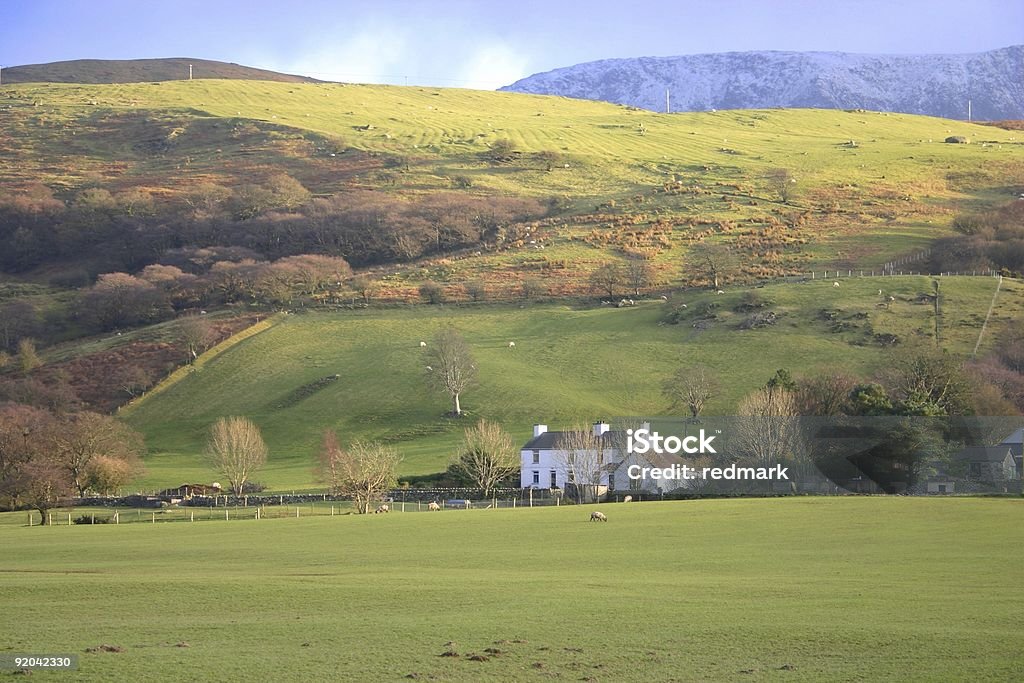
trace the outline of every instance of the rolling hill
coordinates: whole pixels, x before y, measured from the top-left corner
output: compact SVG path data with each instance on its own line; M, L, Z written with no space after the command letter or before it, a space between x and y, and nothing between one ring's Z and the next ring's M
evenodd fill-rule
M715 109L811 108L862 109L930 115L955 119L968 119L968 100L972 103L973 120L1024 119L1024 46L1014 46L977 54L955 55L869 55L829 52L743 52L599 60L532 75L501 89L514 92L556 95L624 104L664 112L666 90L671 91L671 108L675 111L705 111Z
M194 79L232 79L303 83L320 82L313 78L282 73L219 61L181 57L149 59L115 60L85 59L6 67L2 73L4 83L78 83L101 84L172 81L189 79L190 65Z
M141 190L154 197L157 208L179 213L195 185L213 182L234 189L285 171L319 198L364 189L408 200L442 191L477 196L521 196L542 199L557 207L544 229L543 255L525 241L514 248L432 267L399 267L398 281L414 285L427 276L455 284L473 276L506 283L531 269L548 279L551 292L571 291L598 262L643 253L668 281L676 280L679 258L692 243L708 237L736 245L747 255L748 276L788 274L813 266L869 268L924 249L937 237L948 235L955 213L1008 201L1024 188L1024 144L1010 131L935 118L861 111L790 110L730 111L666 115L621 106L553 97L433 88L211 80L110 85L24 84L0 87L0 184L14 193L42 182L68 204L84 189ZM782 202L771 177L780 169L790 173L795 196ZM488 150L506 140L515 150L509 158L495 163ZM976 144L949 145L943 139L960 134ZM784 222L786 235L774 234Z
M839 369L866 378L884 366L891 351L876 335L894 334L901 345L937 344L960 357L971 354L997 284L993 277L942 277L939 312L920 295L935 290L933 277L845 277L838 288L829 280L768 286L755 290L778 319L770 327L747 329L741 288L724 294L685 292L669 302L649 301L635 307L580 308L562 305L423 307L289 315L206 362L202 367L121 412L129 424L146 434L150 452L146 485L158 488L212 476L200 456L209 426L220 416L247 415L261 426L271 451L267 466L256 478L277 490L312 488L314 455L324 429L338 429L341 440L379 439L397 446L404 459L399 474L407 476L443 471L466 426L479 417L500 421L522 444L534 423L545 422L554 429L606 418L669 414L661 384L678 366L706 364L721 378L722 390L709 402L708 413L730 415L744 394L764 384L780 367L800 376ZM463 332L479 365L479 383L462 397L470 419L445 418L447 399L430 391L424 381L426 351L418 344L449 325ZM1005 280L981 348L987 350L1024 310L1024 284ZM675 324L667 324L668 314L678 303L688 303ZM338 374L337 381L319 381Z

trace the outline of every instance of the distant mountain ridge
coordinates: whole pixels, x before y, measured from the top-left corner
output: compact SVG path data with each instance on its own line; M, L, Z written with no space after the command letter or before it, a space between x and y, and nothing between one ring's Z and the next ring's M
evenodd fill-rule
M672 111L701 111L713 109L797 108L864 109L921 114L967 120L969 99L974 120L1024 119L1024 44L975 54L955 55L868 55L832 52L737 52L668 57L651 57L599 60L529 76L499 90L605 101L665 112L665 92L669 89Z
M189 66L192 65L192 77L198 79L218 79L255 80L302 83L319 82L315 79L303 76L287 74L230 63L211 60L186 58L158 58L154 59L114 60L85 59L8 67L2 70L2 83L54 82L102 84L185 80L189 79Z

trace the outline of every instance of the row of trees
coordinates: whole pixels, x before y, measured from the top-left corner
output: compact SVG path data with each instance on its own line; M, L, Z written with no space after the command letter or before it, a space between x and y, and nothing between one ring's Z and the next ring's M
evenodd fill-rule
M308 191L288 175L277 174L263 182L231 188L205 183L184 189L181 202L157 201L142 189L113 194L102 188L84 189L67 202L56 199L50 189L40 184L0 200L0 240L8 247L0 255L0 269L18 273L44 264L89 259L111 269L132 272L159 261L168 250L184 247L240 247L256 251L271 260L298 254L338 255L360 265L410 259L487 242L500 243L509 237L507 231L515 224L547 215L548 206L532 198L480 197L454 191L406 198L373 191L352 191L327 197L312 198Z
M144 448L142 436L114 418L87 411L67 414L59 414L25 405L7 403L0 406L0 507L9 508L28 506L39 511L42 516L63 497L72 494L84 495L89 491L103 494L114 493L142 472L141 456Z

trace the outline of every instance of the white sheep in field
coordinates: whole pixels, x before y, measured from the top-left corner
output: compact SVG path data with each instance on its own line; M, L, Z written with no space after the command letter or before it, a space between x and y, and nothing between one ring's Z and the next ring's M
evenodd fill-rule
M889 302L893 302L896 300L894 296L889 296L888 299Z
M725 293L724 290L717 290L716 293L720 295Z
M629 503L633 501L633 499L631 495L626 495L628 496L625 496L622 502L625 503Z
M375 514L384 513L388 513L390 510L389 505L385 504L381 504L375 511Z
M833 287L838 288L840 287L840 283L838 281L834 281L836 282L833 282Z
M516 347L516 343L514 341L510 341L509 343L508 341L508 348L513 349Z
M436 502L431 501L428 505L428 511L439 511L442 507Z
M600 521L607 522L607 519L606 515L599 511L593 511L590 517L590 521Z
M883 294L883 292L880 288L878 291L878 296L882 296Z
M422 349L423 348L427 346L427 343L424 341L420 341L419 345Z

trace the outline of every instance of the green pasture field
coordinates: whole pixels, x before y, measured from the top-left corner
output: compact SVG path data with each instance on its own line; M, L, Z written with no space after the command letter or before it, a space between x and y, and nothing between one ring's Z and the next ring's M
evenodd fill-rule
M604 505L608 523L587 522L592 506L263 520L194 524L140 524L34 528L0 523L1 653L79 654L81 667L74 673L34 672L32 680L112 681L181 678L198 681L250 680L625 681L753 680L796 681L1018 680L1024 671L1022 578L1022 500L849 497L727 500ZM105 644L120 652L85 652Z
M730 288L724 295L694 291L675 293L671 301L646 301L627 308L557 304L428 306L293 314L213 358L192 374L121 413L129 424L146 435L149 451L142 487L160 489L190 481L213 481L216 477L200 456L210 425L221 416L245 415L259 423L270 450L267 466L254 477L276 491L315 489L312 469L323 429L336 429L343 443L357 438L386 441L405 457L398 474L406 477L442 471L468 425L481 417L501 422L519 444L526 441L535 422L557 429L602 419L671 414L660 387L677 367L703 363L720 375L722 390L708 405L709 414L731 414L744 394L763 385L780 367L797 376L839 369L867 379L884 366L890 350L879 345L873 335L896 334L904 345L937 345L963 358L972 352L998 281L990 277L844 277L836 288L832 278L753 289L779 318L772 327L740 330L749 314L736 311L746 290ZM445 326L455 326L467 339L478 363L479 383L462 397L468 418L449 419L447 398L428 389L424 380L430 350L419 347ZM988 350L1022 312L1024 285L1008 279L1003 282L981 349ZM337 373L341 377L300 400L291 399L301 387ZM693 327L709 304L716 318L703 329ZM664 321L674 306L686 302L679 324ZM938 317L934 302L922 302L918 295L932 293L939 281Z

